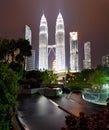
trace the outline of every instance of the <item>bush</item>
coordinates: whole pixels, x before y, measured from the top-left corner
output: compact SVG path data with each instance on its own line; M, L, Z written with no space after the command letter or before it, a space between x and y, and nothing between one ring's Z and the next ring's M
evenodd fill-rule
M17 92L18 91L17 78L16 74L13 70L8 68L8 65L4 64L1 64L0 62L0 126L1 124L0 128L1 126L5 126L8 127L8 123L10 127L10 124L11 126L13 115L14 117L13 108L14 108L16 104ZM5 129L8 130L8 129L9 128Z
M109 115L109 108L107 105L107 108L99 111L99 112L92 113L90 116L87 116L82 112L81 111L79 117L69 115L65 117L66 127L63 127L62 130L109 130L109 117L108 119Z
M81 84L70 82L69 82L66 84L64 85L72 90L82 90L83 89L81 85Z

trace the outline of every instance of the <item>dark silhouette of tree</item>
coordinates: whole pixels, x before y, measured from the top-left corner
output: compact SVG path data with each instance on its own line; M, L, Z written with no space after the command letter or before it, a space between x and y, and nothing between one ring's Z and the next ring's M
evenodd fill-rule
M10 130L10 126L12 122L13 117L15 113L13 113L13 108L15 107L16 103L17 96L18 90L18 86L17 81L18 79L16 74L13 70L9 68L7 64L1 63L0 64L0 129L5 128L3 129Z
M15 58L15 54L16 56L15 51L17 50L16 41L15 39L11 39L9 43L9 52L12 58L12 62L14 62Z
M18 39L17 44L17 48L19 48L20 52L20 56L19 57L18 59L19 59L19 62L20 60L19 58L20 58L21 58L21 60L21 62L24 57L24 69L25 67L25 60L27 56L31 56L32 55L31 51L32 47L29 42L28 40L22 39Z
M21 63L25 68L25 60L26 56L31 56L32 53L31 52L32 47L29 43L29 41L22 38L21 38L17 40L13 39L9 40L11 39L0 39L0 60L5 63L9 63L14 62L16 63L17 61L20 65Z
M0 60L4 61L2 62L7 62L9 58L9 39L0 39Z

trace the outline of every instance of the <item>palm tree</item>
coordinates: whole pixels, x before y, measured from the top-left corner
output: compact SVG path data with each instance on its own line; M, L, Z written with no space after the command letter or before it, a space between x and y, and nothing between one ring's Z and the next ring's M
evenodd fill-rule
M9 46L10 51L9 52L12 58L12 63L14 61L15 57L15 52L17 48L16 45L16 41L17 40L13 39L11 41L10 39Z
M0 60L2 60L4 62L8 62L9 54L9 39L0 39Z
M29 43L29 41L24 39L18 39L17 44L16 45L18 49L19 47L20 51L20 55L18 59L21 58L22 59L24 58L24 69L25 67L25 62L26 56L31 56L32 55L31 51L32 47ZM23 57L23 58L22 58L22 57ZM21 60L21 61L22 61L22 60Z

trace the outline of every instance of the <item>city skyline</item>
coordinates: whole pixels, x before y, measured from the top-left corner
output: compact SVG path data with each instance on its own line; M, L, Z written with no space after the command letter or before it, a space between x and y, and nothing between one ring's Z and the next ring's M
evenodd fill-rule
M54 36L55 32L55 20L58 14L60 8L65 24L66 36L65 46L67 54L66 55L66 65L69 66L69 43L70 45L69 38L69 32L76 31L78 32L78 46L80 58L80 63L82 67L82 62L84 58L83 49L84 51L84 46L83 44L87 41L91 41L92 59L92 66L96 66L97 64L101 64L101 57L109 53L109 22L109 14L106 12L109 12L109 1L107 0L98 0L94 1L90 0L81 0L83 1L77 0L68 0L70 1L62 0L47 0L45 4L42 0L31 0L33 1L26 0L20 1L16 0L12 1L1 1L0 8L0 14L1 18L0 23L0 37L3 38L15 38L24 37L24 28L26 24L29 25L32 31L32 45L34 50L35 48L36 52L36 62L38 59L38 41L39 41L38 37L40 18L44 10L44 14L46 14L46 17L49 23L48 28L49 26L49 30L48 30L50 39L48 39L48 43L50 44L54 44L55 38Z

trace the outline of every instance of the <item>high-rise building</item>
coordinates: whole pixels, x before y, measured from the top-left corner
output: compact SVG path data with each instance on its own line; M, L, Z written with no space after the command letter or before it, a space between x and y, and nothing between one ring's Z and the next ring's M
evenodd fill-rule
M26 57L25 64L25 70L29 71L34 70L35 70L35 50L30 51L32 52L32 55L28 57ZM27 25L25 25L25 39L29 41L30 45L31 45L32 32L31 31L30 27Z
M55 73L56 69L56 60L53 60L52 65L52 69Z
M78 55L78 33L76 32L70 32L70 71L74 72L78 72L79 70L79 65L78 58L79 60Z
M29 42L31 46L32 36L32 32L29 26L27 25L25 25L25 39L29 41Z
M48 27L46 18L44 14L43 14L41 18L39 32L39 69L43 70L44 69L48 69Z
M31 50L32 55L31 56L26 58L26 63L27 61L26 68L27 71L35 70L35 50Z
M65 69L65 34L64 21L61 13L59 12L56 22L55 38L56 46L56 71L66 70Z
M108 54L104 56L102 56L102 65L105 66L109 67L109 54Z
M83 65L83 69L91 69L91 44L88 40L88 42L84 43L84 56Z
M39 69L43 70L48 69L48 56L49 56L52 50L55 56L55 59L54 59L56 62L56 69L54 70L59 71L65 70L65 34L64 23L63 18L60 12L59 12L58 16L56 20L56 24L55 37L55 44L53 45L48 45L48 27L46 18L44 14L42 15L40 23L39 38Z

